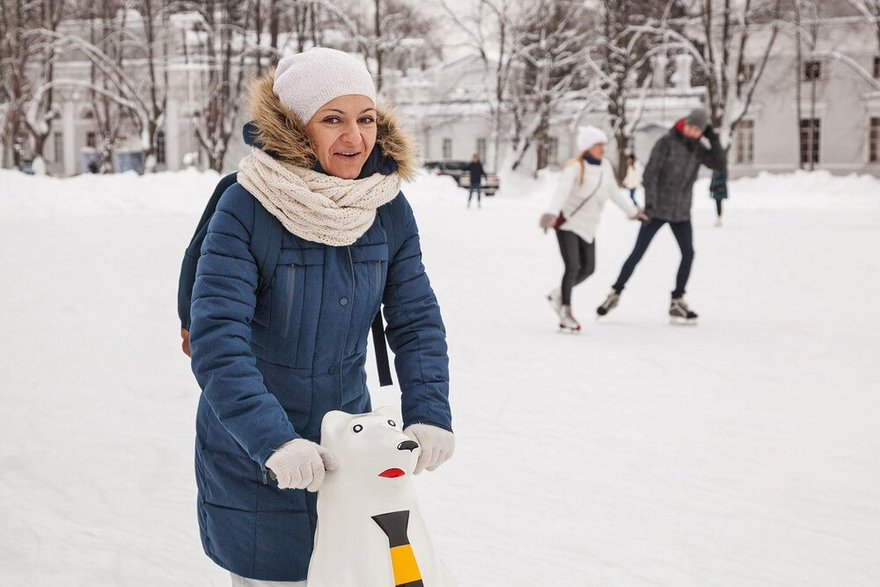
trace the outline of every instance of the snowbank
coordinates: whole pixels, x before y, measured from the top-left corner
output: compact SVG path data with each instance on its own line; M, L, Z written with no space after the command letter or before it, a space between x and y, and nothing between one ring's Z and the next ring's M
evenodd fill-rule
M71 216L129 216L200 213L220 176L214 172L189 170L140 176L133 172L114 175L84 175L63 179L34 176L8 170L0 170L0 216L7 218L29 218ZM880 179L866 175L833 176L827 171L799 172L776 175L764 172L753 178L744 178L729 182L730 206L752 210L817 209L836 205L845 198L848 208L870 206L880 197ZM541 206L548 202L558 180L559 171L541 171L536 178L526 174L508 173L502 179L502 188L495 200L523 200L536 199ZM451 178L422 171L414 181L402 186L408 197L435 201L439 204L459 205L466 194ZM708 178L701 178L695 185L695 208L707 208L714 206L708 195Z

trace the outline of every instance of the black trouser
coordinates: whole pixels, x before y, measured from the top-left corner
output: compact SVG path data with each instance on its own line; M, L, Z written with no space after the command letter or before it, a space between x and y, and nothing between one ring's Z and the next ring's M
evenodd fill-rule
M477 195L477 202L478 206L481 206L481 197L482 195L481 184L477 183L478 184L472 184L469 188L468 207L469 207L475 191Z
M571 295L573 287L587 279L595 271L595 242L589 244L573 232L566 230L557 230L556 232L561 254L565 267L561 287L563 305L571 305Z
M684 295L694 257L692 224L689 220L681 222L668 222L681 251L682 259L677 273L675 289L672 294L673 299ZM618 292L622 291L637 265L647 250L650 243L658 231L668 221L657 219L652 219L641 226L634 249L625 262L616 283L611 287Z
M717 217L721 217L723 212L723 208L722 204L723 202L723 198L715 197Z

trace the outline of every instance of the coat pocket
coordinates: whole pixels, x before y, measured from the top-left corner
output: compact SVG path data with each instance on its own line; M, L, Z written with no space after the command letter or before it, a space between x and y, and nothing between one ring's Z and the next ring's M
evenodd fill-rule
M310 368L313 359L322 292L323 270L323 251L319 249L283 250L276 268L272 284L269 335L267 354L270 362L291 368Z
M384 244L366 245L352 248L352 257L356 288L354 298L353 316L355 317L352 324L354 336L350 336L349 343L347 347L347 356L362 352L365 346L369 329L376 314L380 309L387 275L388 259L388 246Z

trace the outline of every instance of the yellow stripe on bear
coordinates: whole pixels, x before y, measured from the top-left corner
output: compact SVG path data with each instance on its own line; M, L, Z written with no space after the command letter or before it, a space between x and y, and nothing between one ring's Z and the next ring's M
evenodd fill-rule
M410 545L402 545L390 549L392 566L394 575L395 585L402 585L421 580L420 572L413 552Z

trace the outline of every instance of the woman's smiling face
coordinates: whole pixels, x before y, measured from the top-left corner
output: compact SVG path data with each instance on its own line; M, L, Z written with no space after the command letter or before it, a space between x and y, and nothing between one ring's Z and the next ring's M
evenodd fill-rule
M377 132L377 112L372 99L362 95L346 95L335 98L323 105L306 125L306 131L315 149L318 160L325 173L344 179L356 179L361 171L376 142Z

